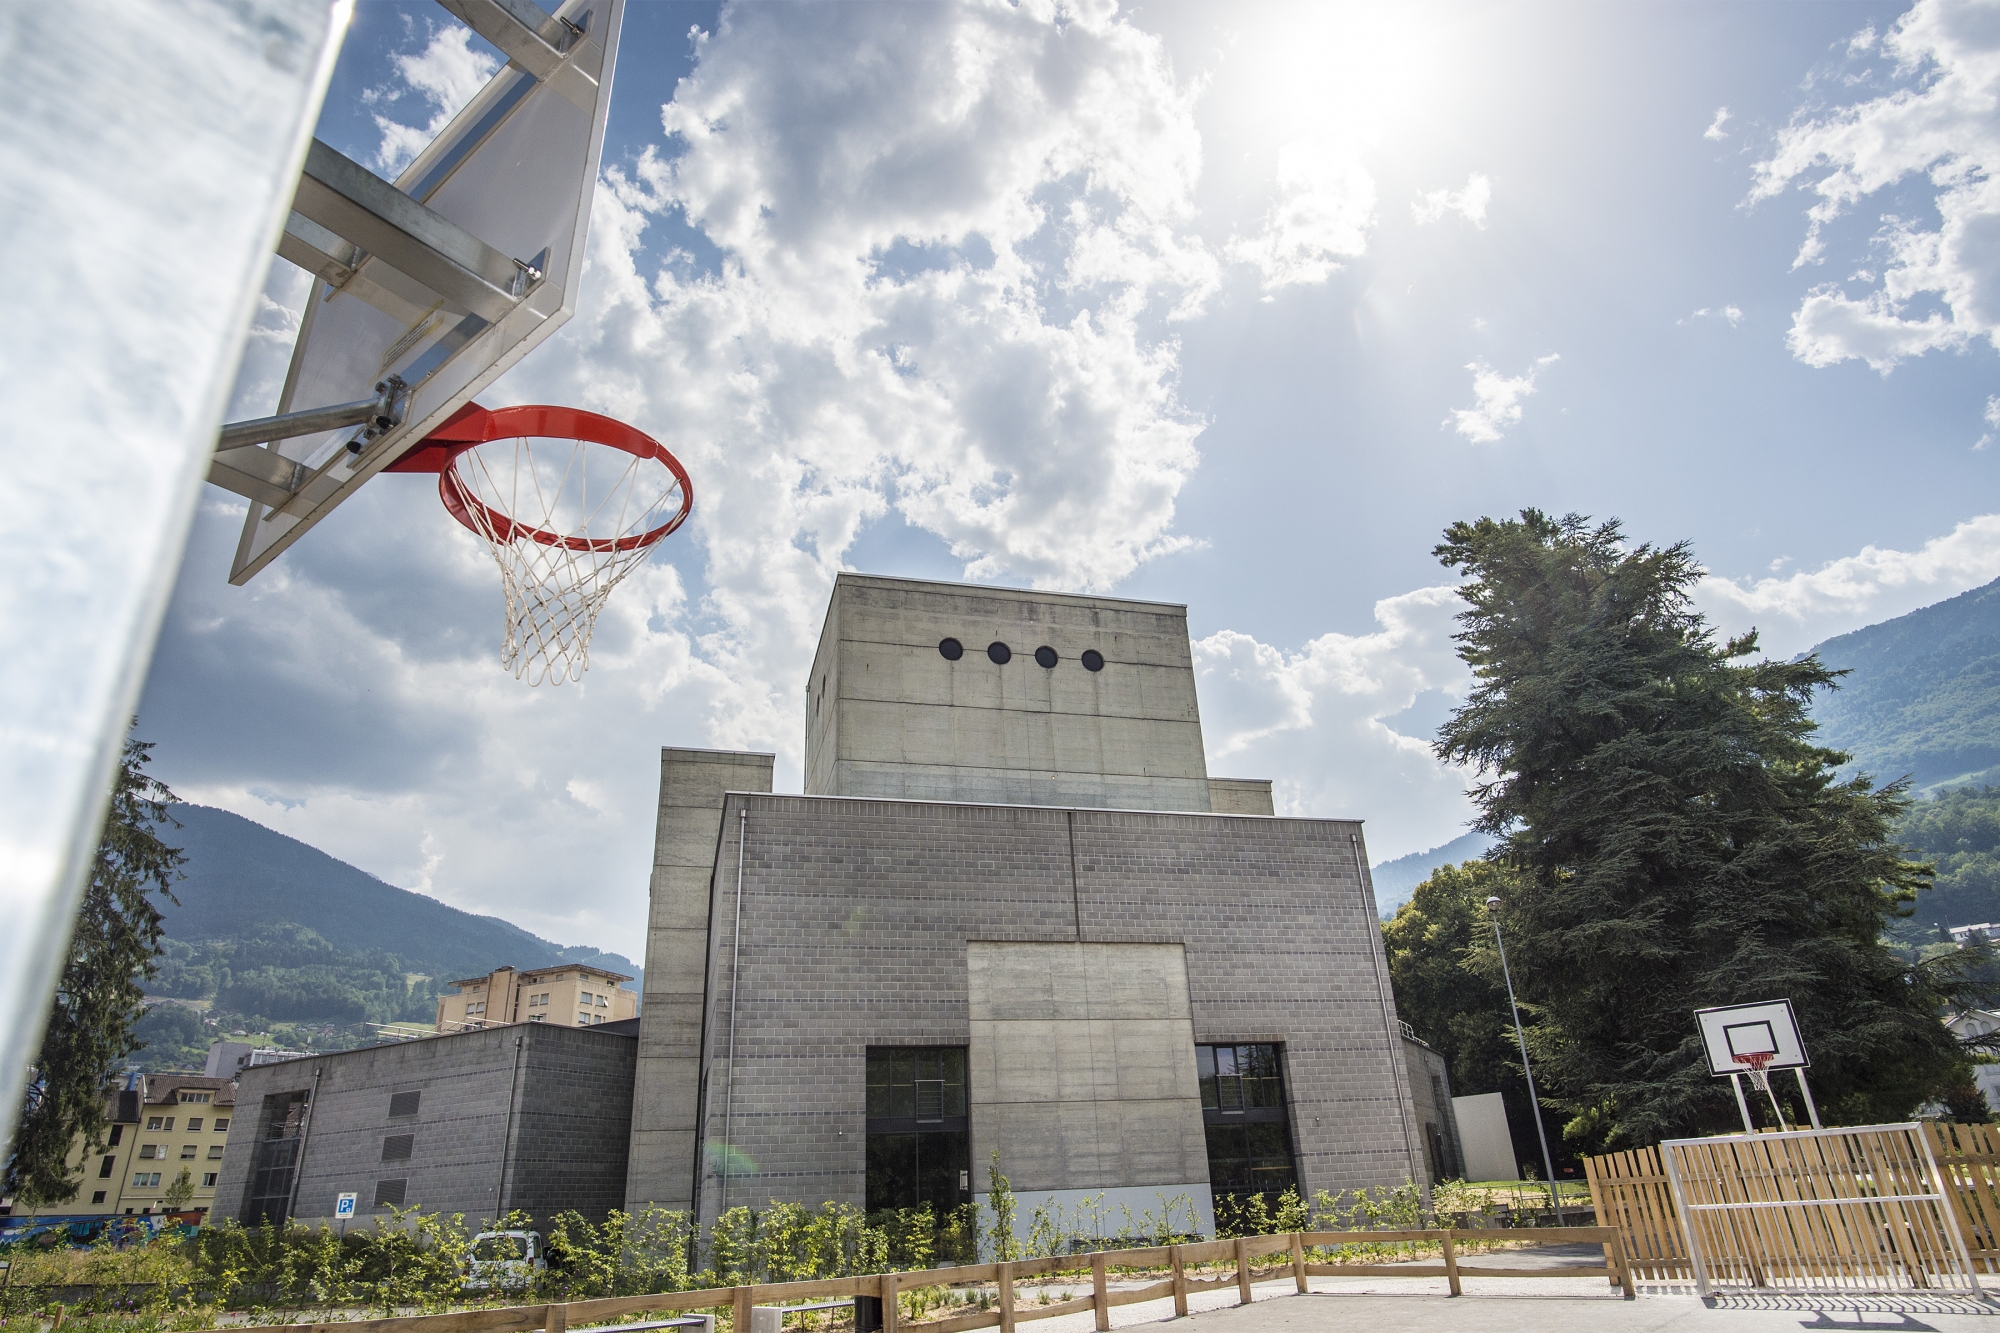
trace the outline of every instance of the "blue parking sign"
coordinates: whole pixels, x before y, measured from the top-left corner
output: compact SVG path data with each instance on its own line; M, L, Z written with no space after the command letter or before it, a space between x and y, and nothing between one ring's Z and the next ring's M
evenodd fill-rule
M358 1194L350 1192L337 1194L335 1217L339 1219L351 1218L355 1213Z

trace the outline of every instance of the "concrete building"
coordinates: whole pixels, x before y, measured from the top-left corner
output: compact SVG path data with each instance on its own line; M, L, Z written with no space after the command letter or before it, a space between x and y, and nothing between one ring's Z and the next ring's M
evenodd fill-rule
M218 1039L211 1043L204 1070L206 1075L233 1078L247 1068L301 1058L311 1053L270 1047L259 1047L252 1043Z
M1408 1068L1413 1104L1428 1173L1428 1183L1435 1185L1449 1179L1466 1179L1465 1160L1449 1080L1447 1063L1442 1055L1426 1043L1405 1022L1403 1026L1405 1062Z
M630 1020L638 1014L639 994L621 987L633 977L593 967L570 964L522 971L504 965L486 976L451 981L455 991L438 996L436 1032L452 1033L520 1022L549 1022L578 1027Z
M75 1199L38 1209L17 1203L14 1216L149 1216L169 1210L167 1193L182 1172L187 1172L190 1197L176 1212L206 1214L211 1208L234 1115L236 1084L227 1077L168 1073L130 1075L127 1087L106 1093L107 1133L95 1149L79 1136L69 1155L69 1171L84 1178Z
M472 1224L521 1208L540 1220L568 1208L597 1220L623 1200L636 1048L635 1022L588 1027L524 1022L245 1069L236 1096L242 1112L230 1130L214 1204L217 1219L331 1221L339 1194L357 1194L357 1219L385 1216L392 1205L463 1213Z
M1465 1179L1476 1181L1518 1180L1521 1176L1502 1094L1493 1093L1453 1097L1455 1117L1461 1138Z
M981 1195L994 1153L1023 1201L1096 1199L1142 1213L1184 1196L1207 1229L1215 1192L1344 1189L1433 1178L1426 1135L1451 1123L1424 1068L1425 1117L1412 1090L1412 1060L1391 996L1359 820L1277 817L1269 782L1209 776L1182 606L840 575L806 689L805 795L771 794L771 755L664 751L626 1205L693 1208L702 1217L771 1200L953 1206Z

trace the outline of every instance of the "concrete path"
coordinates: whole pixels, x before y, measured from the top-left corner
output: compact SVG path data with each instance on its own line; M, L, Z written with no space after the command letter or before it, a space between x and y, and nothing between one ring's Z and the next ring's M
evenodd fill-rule
M1902 1333L2000 1333L2000 1302L1960 1297L1719 1297L1705 1304L1688 1284L1641 1284L1639 1299L1628 1301L1602 1278L1464 1278L1462 1297L1449 1297L1443 1278L1313 1278L1311 1294L1300 1296L1289 1276L1253 1284L1254 1304L1239 1307L1234 1287L1190 1294L1189 1333L1516 1333L1797 1333L1801 1330L1898 1330ZM1528 1270L1602 1263L1602 1249L1596 1246L1551 1246L1481 1255L1467 1263ZM1170 1298L1114 1309L1113 1327L1121 1330L1173 1320ZM1021 1333L1093 1333L1093 1316L1087 1312L1027 1324ZM1060 1283L1051 1288L1052 1299L1063 1294ZM1087 1280L1074 1294L1088 1294Z

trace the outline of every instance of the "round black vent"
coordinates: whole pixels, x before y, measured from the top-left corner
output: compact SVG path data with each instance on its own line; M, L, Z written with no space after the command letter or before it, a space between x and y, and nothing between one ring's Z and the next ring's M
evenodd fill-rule
M1007 644L996 641L988 645L987 654L989 658L995 665L1006 665L1011 659L1011 651Z
M1091 649L1083 652L1081 656L1082 665L1088 670L1094 672L1102 671L1105 664L1105 658L1097 650Z
M1052 669L1058 664L1058 655L1052 647L1044 645L1036 649L1034 655L1036 662L1045 669Z
M960 641L954 638L948 637L940 641L938 649L942 657L950 661L958 661L963 655L964 649Z

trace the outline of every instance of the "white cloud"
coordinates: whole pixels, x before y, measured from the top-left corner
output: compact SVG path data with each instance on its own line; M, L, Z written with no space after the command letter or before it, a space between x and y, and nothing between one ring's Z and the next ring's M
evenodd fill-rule
M1990 447L1995 437L1994 431L2000 430L2000 395L1988 397L1983 417L1989 428L1972 447L1976 451L1982 451Z
M1796 183L1817 196L1794 268L1824 259L1827 227L1862 199L1919 174L1925 177L1940 224L1934 229L1902 217L1885 217L1872 242L1885 257L1879 289L1853 296L1832 283L1812 288L1796 313L1787 343L1798 360L1819 367L1859 358L1884 375L1902 360L1935 350L1962 348L1983 337L2000 347L2000 119L1994 115L2000 92L2000 26L1992 22L1992 7L1974 0L1919 0L1880 41L1904 86L1871 100L1819 114L1802 114L1780 134L1774 153L1758 164L1751 199L1774 197Z
M1535 361L1523 374L1513 377L1504 376L1483 361L1476 361L1465 366L1473 373L1474 407L1453 410L1444 422L1470 441L1484 443L1500 440L1506 427L1519 423L1523 417L1523 400L1535 391L1535 381L1541 370L1560 359L1557 354L1551 354Z
M421 52L391 55L392 81L369 89L362 95L365 105L390 105L413 93L429 104L432 113L427 123L416 127L377 112L372 117L382 137L373 163L379 172L393 179L491 78L501 65L493 56L470 45L472 30L454 23L436 29Z
M1732 327L1739 327L1744 317L1744 311L1733 305L1725 305L1720 307L1702 308L1693 311L1688 318L1714 317L1723 319Z
M1832 636L1917 609L2000 577L2000 513L1962 521L1950 534L1930 540L1913 553L1867 545L1857 554L1836 559L1813 571L1739 582L1711 574L1698 585L1695 602L1721 629L1734 634L1758 626L1765 649L1775 655L1790 655Z
M243 591L221 585L240 510L211 505L178 592L146 702L168 776L191 797L229 806L383 875L559 938L640 949L659 744L777 750L781 789L798 785L804 727L800 691L832 579L866 524L898 520L945 543L967 576L1073 589L1109 588L1147 560L1190 544L1172 528L1202 423L1177 400L1175 325L1217 288L1218 265L1192 228L1201 157L1190 86L1176 81L1159 42L1108 9L1031 0L1018 6L730 6L666 109L659 146L599 189L578 316L481 400L566 402L626 419L673 448L695 477L692 521L609 599L583 684L527 689L499 670L500 592L490 561L418 479L383 477ZM449 104L457 43L431 34L399 69L401 96ZM281 372L285 333L273 322L269 361L247 365L239 399L270 392ZM685 218L721 257L702 270L672 238ZM283 716L239 718L246 700L283 701Z
M1374 862L1439 845L1459 835L1473 813L1463 772L1431 757L1428 734L1406 735L1386 723L1425 695L1462 697L1470 679L1453 646L1454 616L1465 607L1452 586L1418 589L1375 604L1376 631L1355 636L1329 632L1290 654L1237 631L1224 631L1195 642L1194 651L1209 769L1217 775L1273 778L1281 812L1367 819L1368 855Z
M1419 226L1442 220L1449 213L1456 213L1483 230L1486 224L1486 211L1491 199L1491 182L1483 173L1474 172L1468 178L1466 185L1457 192L1441 189L1421 195L1412 205L1413 218Z
M1719 141L1729 138L1728 132L1722 127L1733 117L1728 107L1724 106L1718 108L1711 123L1703 133L1704 140Z
M1340 260L1364 255L1374 222L1377 194L1373 177L1354 160L1316 144L1294 143L1280 151L1275 185L1277 197L1256 237L1231 239L1226 250L1229 259L1259 268L1265 291L1322 282L1341 267Z

